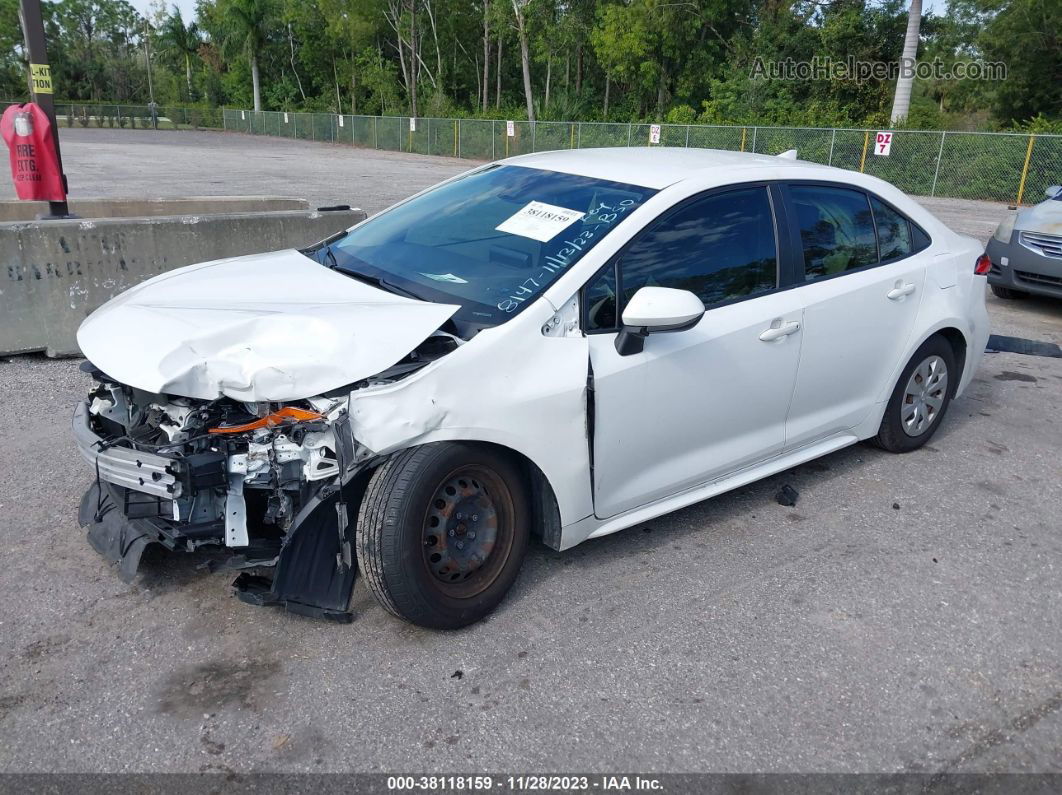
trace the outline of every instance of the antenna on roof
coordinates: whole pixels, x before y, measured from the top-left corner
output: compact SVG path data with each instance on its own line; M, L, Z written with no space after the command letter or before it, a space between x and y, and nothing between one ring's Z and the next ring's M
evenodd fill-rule
M797 149L790 149L778 155L776 157L791 160L796 160L798 155Z

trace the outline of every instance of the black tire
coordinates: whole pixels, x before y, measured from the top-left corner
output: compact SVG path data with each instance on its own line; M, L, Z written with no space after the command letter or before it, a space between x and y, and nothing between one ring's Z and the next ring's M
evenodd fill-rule
M991 285L991 290L996 297L1007 300L1024 298L1028 295L1021 291L1012 288L996 285Z
M950 344L944 337L938 335L930 338L919 347L903 370L887 404L878 434L872 441L881 448L894 453L905 453L917 449L929 441L941 425L961 376L957 369L954 352ZM931 397L940 399L940 409L933 410L925 427L915 432L916 427L905 428L904 415L906 407L915 401L907 396L907 387L917 369L934 359L938 357L944 364L947 380L939 395L930 393Z
M486 446L444 442L420 446L396 454L373 474L360 507L356 536L359 568L373 596L389 612L412 623L428 628L455 629L474 623L497 607L516 579L526 551L530 530L530 508L520 467L507 455Z

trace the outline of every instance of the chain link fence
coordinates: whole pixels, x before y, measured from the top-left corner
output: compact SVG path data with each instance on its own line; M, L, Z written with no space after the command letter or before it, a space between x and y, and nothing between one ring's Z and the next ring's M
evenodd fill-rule
M462 119L359 116L318 113L257 112L227 109L223 115L224 130L332 142L383 150L487 160L538 151L594 147L648 146L657 126L660 146L714 148L774 155L795 148L802 159L879 176L910 194L1029 204L1040 200L1048 186L1062 183L1062 135L921 131L894 131L889 155L875 155L876 130L831 128L796 128L584 122L539 122Z
M55 102L55 111L58 124L63 127L152 129L223 129L223 109L172 106L122 105L118 104L102 105L79 103Z
M923 131L894 131L888 156L875 154L876 130L589 122L543 122L379 116L163 106L60 103L55 104L59 126L148 129L222 129L253 134L345 144L374 149L487 160L539 151L596 147L647 146L659 127L659 145L734 150L773 155L795 148L801 159L876 175L910 194L1030 204L1041 200L1048 185L1062 184L1062 135Z

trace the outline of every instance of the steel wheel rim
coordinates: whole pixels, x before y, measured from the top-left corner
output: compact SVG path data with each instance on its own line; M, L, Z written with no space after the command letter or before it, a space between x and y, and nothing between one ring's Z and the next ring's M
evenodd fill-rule
M455 470L441 480L428 504L423 524L422 540L423 560L434 585L449 596L456 598L470 598L483 592L497 579L508 557L514 538L514 514L512 498L504 481L487 467L467 466Z
M921 362L913 371L906 385L900 409L902 429L910 437L922 436L936 422L942 412L947 395L948 385L948 376L947 365L939 355L932 355Z

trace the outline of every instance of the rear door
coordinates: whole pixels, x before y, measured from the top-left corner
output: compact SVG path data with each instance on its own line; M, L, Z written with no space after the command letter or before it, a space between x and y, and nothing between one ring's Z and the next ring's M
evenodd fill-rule
M794 291L802 296L804 323L800 364L786 425L786 450L849 430L865 419L886 387L911 337L926 277L928 238L903 215L876 197L853 187L819 183L784 185L792 244L802 256L803 268L796 271Z

